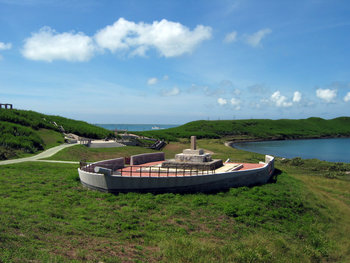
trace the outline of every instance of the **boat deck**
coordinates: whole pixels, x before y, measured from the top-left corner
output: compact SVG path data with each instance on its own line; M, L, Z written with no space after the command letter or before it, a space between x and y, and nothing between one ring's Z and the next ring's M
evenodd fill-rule
M203 170L205 171L197 170L183 169L177 168L179 169L173 168L161 168L162 161L155 162L151 162L135 166L128 166L117 170L112 174L116 175L138 177L180 177L189 176L204 175L237 171L251 170L252 169L262 168L266 164L259 163L253 164L255 163L226 163L221 167L215 170Z

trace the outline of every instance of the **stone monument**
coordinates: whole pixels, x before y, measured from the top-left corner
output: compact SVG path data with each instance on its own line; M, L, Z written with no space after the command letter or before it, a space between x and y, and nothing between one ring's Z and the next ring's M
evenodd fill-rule
M13 109L13 105L11 104L6 104L8 103L3 104L5 103L0 103L0 109Z
M186 149L181 153L175 155L175 159L168 160L162 163L162 168L174 168L189 169L208 170L212 170L220 167L224 164L221 159L212 159L211 154L205 153L203 149L197 149L196 140L196 136L191 136L191 149Z

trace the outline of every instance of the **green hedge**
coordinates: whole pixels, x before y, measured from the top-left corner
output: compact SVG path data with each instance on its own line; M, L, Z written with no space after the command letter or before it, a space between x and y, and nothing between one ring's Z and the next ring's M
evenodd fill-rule
M34 129L44 128L59 131L59 129L54 123L54 122L59 126L63 126L64 130L69 133L73 133L83 137L86 137L100 139L108 137L114 137L113 132L100 127L95 126L82 121L78 121L58 116L46 115L32 111L18 110L8 110L0 109L0 121L4 121L17 124L24 126L30 127Z
M0 134L1 132L0 141L0 146L3 146L5 148L17 149L32 153L38 150L43 150L43 142L39 136L30 128L19 125L0 121Z

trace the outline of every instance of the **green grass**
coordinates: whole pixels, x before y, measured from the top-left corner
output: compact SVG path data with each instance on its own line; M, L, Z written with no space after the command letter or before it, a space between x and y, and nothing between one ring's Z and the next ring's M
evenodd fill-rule
M159 262L349 262L350 256L348 234L350 230L350 181L346 172L350 170L349 164L335 164L313 160L291 159L276 162L276 167L281 170L275 183L250 188L242 187L215 194L162 194L158 195L133 193L114 195L85 189L78 180L77 165L41 163L25 163L0 167L0 262ZM82 154L90 161L126 156L151 151L137 147L127 147L103 149L91 149L84 146L73 146L56 155L51 159L79 160ZM242 161L263 160L263 156L250 153L224 146L220 140L198 140L199 146L214 153L214 157L224 157ZM180 143L170 143L164 150L168 159L188 146L188 139ZM332 172L334 176L330 177L327 172Z
M35 131L30 128L15 124L0 121L0 160L8 159L17 157L18 154L25 153L34 153L44 148L43 141L40 137Z
M81 121L77 121L57 116L46 115L32 111L18 110L15 109L11 110L0 109L0 160L17 158L20 157L28 156L44 149L47 149L58 145L64 142L63 136L60 130L61 125L67 133L74 133L80 136L92 138L99 138L114 137L113 132Z
M52 130L44 129L40 129L37 131L32 130L29 128L14 124L8 124L8 123L4 125L7 129L12 128L11 132L7 132L3 130L1 136L0 141L3 140L0 146L0 160L28 157L39 153L40 151L48 149L59 145L64 143L64 138L62 134L56 131ZM1 121L0 123L0 130L1 128ZM26 131L21 133L20 131ZM33 143L36 141L38 143Z
M82 187L78 179L76 166L60 164L25 163L2 167L0 173L0 234L1 246L0 262L30 262L31 260L57 262L77 261L106 262L143 261L152 262L317 262L325 260L334 261L342 259L342 255L338 255L336 245L328 236L328 229L336 223L329 214L330 210L321 202L300 181L285 173L279 175L276 183L252 188L244 187L212 195L196 194L184 195L166 194L158 195L134 193L115 195L88 190Z
M158 152L155 150L132 146L100 149L96 148L91 148L81 145L77 145L62 150L56 154L47 159L51 160L74 161L86 160L91 161L96 161L122 157L129 157L136 154ZM264 160L264 155L246 152L233 148L223 146L222 140L213 139L211 140L197 140L198 147L203 148L213 154L213 158L222 159L226 160L228 157L233 161L246 161L255 162ZM174 158L175 154L182 152L183 149L190 148L189 142L185 141L181 143L170 142L163 150L167 159Z
M59 126L62 126L67 133L72 133L76 134L80 136L91 138L103 138L113 136L113 132L97 126L81 121L74 120L66 118L60 116L48 115L43 114L32 111L22 110L12 109L14 110L8 110L0 109L0 121L10 123L14 123L22 126L29 127L35 130L42 128L53 130L60 131Z
M286 139L309 138L331 137L346 136L350 136L350 117L340 117L331 120L327 120L319 118L312 118L296 120L286 119L277 120L259 119L243 120L199 121L190 122L178 127L163 130L136 132L145 136L163 139L169 141L176 141L180 138L188 138L194 134L199 138L230 138L238 140L257 139Z
M51 148L59 145L63 143L64 143L64 138L63 134L53 130L43 129L39 129L37 133L42 140L45 146L45 149Z
M156 152L155 150L147 149L139 147L134 146L130 146L111 148L90 148L83 145L76 145L62 150L56 154L46 159L51 160L74 161L86 160L90 162L96 161L116 158L121 157L129 157L133 155L149 152Z

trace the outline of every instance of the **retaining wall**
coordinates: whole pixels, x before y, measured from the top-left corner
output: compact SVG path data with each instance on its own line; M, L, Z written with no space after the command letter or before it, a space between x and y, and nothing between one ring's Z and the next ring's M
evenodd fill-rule
M117 170L118 169L124 168L125 164L124 163L124 158L122 157L120 158L118 158L101 161L93 163L89 165L88 166L91 171L97 166L98 166L110 169L113 171Z
M140 165L146 163L159 161L163 161L165 160L165 156L164 152L158 152L156 153L150 153L135 155L131 156L130 161L130 165Z

